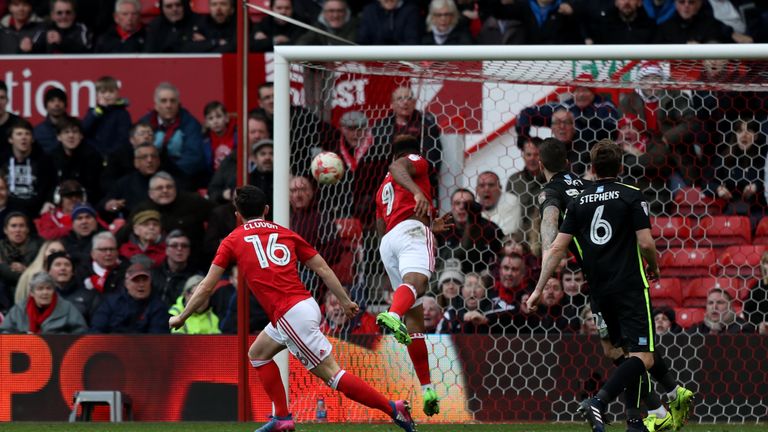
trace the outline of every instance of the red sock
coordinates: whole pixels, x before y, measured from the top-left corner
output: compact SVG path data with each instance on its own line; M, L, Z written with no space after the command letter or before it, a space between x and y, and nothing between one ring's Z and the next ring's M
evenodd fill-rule
M430 370L429 367L428 351L425 341L425 337L423 333L411 333L412 343L407 346L408 352L414 368L421 385L427 385L431 384Z
M264 389L274 404L275 408L275 415L281 417L289 416L289 412L287 404L285 389L281 377L279 368L273 360L267 363L255 367L261 381Z
M341 374L341 377L332 379L331 386L344 394L348 398L365 406L379 410L383 412L391 418L393 413L388 399L360 378L348 372L341 370L337 375Z
M396 313L401 317L413 306L416 300L415 289L409 285L405 284L401 284L395 291L393 294L392 301L389 311Z

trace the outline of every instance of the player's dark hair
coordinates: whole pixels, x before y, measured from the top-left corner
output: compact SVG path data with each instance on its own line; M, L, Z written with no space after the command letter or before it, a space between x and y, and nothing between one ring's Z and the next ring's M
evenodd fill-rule
M420 154L420 145L419 141L415 136L409 135L397 135L394 140L392 146L393 157L396 159L401 156L407 154Z
M540 161L546 170L552 173L556 173L568 170L567 150L564 143L554 138L548 138L543 141L539 147L540 155Z
M252 185L244 185L244 186L237 188L233 200L236 209L244 219L258 218L263 216L267 202L267 195L259 188Z
M598 178L608 178L618 176L621 170L623 154L621 148L610 139L603 139L594 145L590 153L592 166Z

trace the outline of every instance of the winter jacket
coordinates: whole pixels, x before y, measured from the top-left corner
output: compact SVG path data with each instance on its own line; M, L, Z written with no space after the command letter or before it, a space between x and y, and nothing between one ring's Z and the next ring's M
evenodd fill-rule
M191 177L207 171L205 159L205 151L203 146L202 125L185 109L180 107L180 125L173 133L171 138L164 144L165 138L165 132L163 126L155 127L155 145L159 150L163 163L170 164L169 169L172 175L179 175ZM157 112L152 110L138 121L157 125Z
M137 300L130 296L124 288L120 291L106 296L92 318L91 332L112 334L119 333L127 334L144 333L151 333L158 334L169 333L168 323L169 315L166 307L160 300L153 296L143 300Z
M144 255L151 259L153 267L161 265L166 257L166 247L165 242L155 243L147 245L146 248L142 249L137 240L135 235L131 235L129 241L122 244L119 248L119 252L120 256L129 259L136 255Z
M83 133L93 147L104 157L111 155L119 148L129 143L129 130L132 123L130 114L127 110L128 104L125 99L121 99L114 105L104 107L98 106L89 109L83 121Z
M273 50L275 37L280 36L286 36L289 40L288 45L293 44L299 39L304 31L302 28L288 23L280 24L276 23L274 18L267 16L261 22L254 26L253 35L249 45L251 50L257 52L272 52ZM267 37L263 39L255 39L255 34L262 33Z
M181 296L184 285L189 277L193 276L197 273L193 266L188 264L184 269L178 272L171 271L166 260L158 267L151 269L152 291L166 305L173 305L177 297Z
M147 38L146 31L146 27L143 26L138 30L127 38L125 40L117 33L116 25L111 27L97 39L95 46L95 52L100 53L140 53L145 51L145 43Z
M144 49L148 53L179 53L184 52L184 48L186 44L192 41L192 35L196 32L200 32L200 17L196 14L192 13L188 6L188 2L184 1L181 3L185 6L184 18L178 22L172 23L165 18L162 14L154 19L148 26L147 31L147 37Z
M237 39L237 21L234 14L222 24L216 22L208 15L201 17L200 26L198 32L206 38L202 41L187 41L182 48L186 52L234 53L237 49L236 43Z
M195 312L190 315L181 328L172 330L172 333L193 334L220 334L219 325L219 319L210 306L203 312ZM170 316L179 316L185 307L183 295L180 295L177 299L175 304L169 309Z
M63 298L59 297L52 313L42 324L40 328L40 334L81 334L86 332L88 328L86 323L82 315L72 303ZM26 309L28 301L34 301L29 298L21 303L13 306L5 318L0 325L0 333L27 333L29 330L29 321Z
M327 23L321 15L314 24L314 26L329 33L347 40L354 42L356 39L358 24L358 19L355 17L350 18L343 26L338 29L334 29L328 26ZM343 43L339 41L320 34L313 31L307 31L296 41L296 45L342 45Z
M421 41L424 25L417 6L409 2L402 2L393 10L386 10L377 2L371 2L364 8L360 16L360 22L357 33L357 43L363 45L418 45Z
M61 54L66 54L87 53L92 51L92 35L88 28L83 24L79 22L75 22L71 27L64 29L58 28L55 23L51 22L44 31L43 35L39 38L33 50L38 53ZM47 43L47 33L54 30L60 34L61 42L54 44Z
M76 180L86 189L89 202L94 203L98 203L102 195L100 182L103 165L103 160L101 155L89 144L83 141L73 150L71 154L67 154L61 143L49 154L53 163L55 176L57 183L70 179Z

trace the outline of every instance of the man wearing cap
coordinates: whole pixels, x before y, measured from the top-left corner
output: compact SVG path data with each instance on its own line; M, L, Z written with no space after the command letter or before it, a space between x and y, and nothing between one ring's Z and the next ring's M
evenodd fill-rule
M93 237L100 229L95 209L89 203L81 203L74 206L71 215L72 228L70 233L61 239L66 250L76 264L77 265L89 261Z
M128 241L122 244L119 249L120 256L129 259L135 255L143 254L152 260L154 267L161 266L166 257L165 243L162 239L162 233L161 216L159 212L155 210L144 210L135 214L132 219L132 232Z
M68 101L67 94L61 89L57 87L50 87L44 94L44 104L47 114L44 121L34 127L34 137L36 142L42 147L45 152L50 154L58 145L56 125L67 115L67 109Z
M54 192L52 203L46 203L42 211L42 215L34 220L39 236L46 240L54 240L67 236L70 232L72 228L72 212L75 207L83 202L86 194L84 189L77 180L70 179L61 182Z
M124 280L125 288L107 296L95 312L91 324L91 331L98 333L120 333L124 334L151 333L161 334L170 332L167 324L170 317L167 306L158 299L152 295L151 276L149 270L141 264L136 263L131 265L126 271Z

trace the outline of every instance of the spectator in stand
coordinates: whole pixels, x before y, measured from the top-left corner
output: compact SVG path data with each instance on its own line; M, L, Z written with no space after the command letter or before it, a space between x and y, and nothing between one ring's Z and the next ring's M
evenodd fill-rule
M551 127L555 137L565 143L568 150L571 163L571 170L575 173L581 175L586 171L586 167L589 162L589 151L593 143L611 136L616 128L616 123L619 118L619 113L613 104L608 98L595 94L593 89L583 86L577 86L573 89L572 97L562 102L548 103L523 109L518 117L516 128L519 146L528 137L531 126L540 126ZM575 131L575 136L571 137L563 136L570 125L554 123L558 121L566 123L570 120L565 113L554 115L561 110L566 110L572 114ZM556 132L557 128L567 128L560 132Z
M83 121L83 131L90 144L100 153L103 159L107 160L120 149L126 147L130 137L131 119L130 113L127 111L128 101L119 95L119 88L117 80L110 76L102 76L95 82L96 92L96 106L89 109Z
M56 252L66 252L63 243L58 239L53 241L47 241L43 243L34 259L21 274L16 286L14 298L10 299L10 304L7 304L7 308L3 303L0 303L0 310L6 310L13 303L19 304L29 296L29 283L33 275L37 273L45 270L45 264L48 257Z
M21 211L25 208L20 204L18 199L10 195L7 180L4 176L0 175L0 220L4 220L8 213L17 211ZM0 231L0 240L4 239L6 235Z
M444 326L443 321L443 308L438 303L436 299L430 295L423 296L424 332L427 334L435 334L440 332L440 328Z
M310 24L317 19L318 15L320 15L325 2L324 0L293 0L292 2L294 10L294 17L299 20L305 23Z
M427 27L427 32L422 38L421 45L470 45L474 43L467 27L460 25L461 16L457 7L453 0L431 0L429 7L429 12L426 19Z
M159 6L161 10L161 15L155 18L149 25L147 29L147 37L145 45L145 53L180 53L185 51L187 45L194 40L194 33L200 31L200 17L192 12L188 0L159 0Z
M87 332L87 326L83 317L74 305L56 293L54 280L46 273L41 272L32 277L30 284L30 296L21 303L13 307L0 325L0 333L54 334L81 334Z
M587 44L620 44L641 45L650 44L655 36L656 24L648 15L643 6L641 0L610 0L612 1L595 2L587 6L588 10L586 20Z
M192 314L181 328L172 330L172 333L189 334L220 334L219 323L219 318L214 311L210 303L210 299L206 299L202 305L196 310ZM199 284L203 280L203 276L199 275L195 275L188 278L185 282L183 292L176 300L175 304L170 308L169 313L172 316L177 316L182 312L187 302L191 297Z
M166 237L165 241L166 249L165 253L166 257L161 265L152 269L153 292L166 304L171 306L182 293L185 282L192 276L198 273L198 270L190 263L191 241L181 230L173 230Z
M91 253L92 242L93 238L100 230L98 218L96 211L90 204L82 203L75 206L71 212L72 228L68 235L61 239L69 255L77 265L87 262Z
M12 113L7 110L8 100L8 88L5 81L0 80L0 138L2 145L0 148L6 147L5 142L6 144L10 131L10 126L16 122L20 117ZM0 29L0 36L2 33L2 29Z
M160 157L158 149L152 144L147 142L140 142L133 151L133 162L134 170L118 179L100 203L99 207L111 220L116 217L123 218L133 211L137 205L145 200L149 193L149 181L160 170ZM132 144L136 138L132 138Z
M419 45L422 39L423 27L420 14L417 6L411 2L399 0L378 0L369 2L360 15L360 23L358 29L356 42L361 45Z
M755 329L749 322L737 316L733 308L733 296L728 292L720 288L714 288L708 292L705 320L687 329L687 333L714 334L731 334L754 333Z
M81 122L76 118L66 116L57 123L57 137L59 144L49 153L53 162L57 183L67 179L77 180L88 192L88 198L93 202L97 203L101 198L101 187L100 183L103 164L101 155L88 143L84 139Z
M141 264L132 264L125 272L125 288L107 296L96 310L92 319L91 331L98 333L109 333L113 334L124 333L130 334L141 333L151 333L158 334L169 333L168 325L169 315L167 306L152 294L151 276L148 269Z
M76 279L74 272L74 266L72 260L64 251L52 253L46 260L44 268L52 279L53 279L57 293L64 299L72 303L87 323L92 315L99 303L101 299L100 293L94 290L88 290L84 288L81 282Z
M71 232L73 220L71 216L72 210L78 205L84 202L87 195L86 191L77 180L63 180L53 193L53 203L46 203L46 208L43 209L40 217L34 220L35 225L39 236L46 240L55 240L66 236Z
M50 87L44 94L44 104L46 111L46 116L43 122L34 127L34 138L37 143L46 153L50 153L56 148L58 144L56 127L61 120L68 116L67 111L68 98L66 93L61 89L57 87Z
M265 82L260 84L257 88L259 103L259 107L253 110L250 114L257 114L263 116L266 120L268 126L270 138L273 133L274 105L274 86L272 82Z
M657 25L661 25L676 15L675 5L675 0L642 0L643 7L645 11L652 20L654 20Z
M304 30L300 27L270 16L266 16L259 23L254 26L253 34L253 38L250 45L251 51L262 52L273 52L273 45L290 45L295 43L300 37ZM291 0L270 0L270 7L272 11L293 19L293 5Z
M441 130L432 114L416 110L416 98L412 91L409 87L397 87L392 94L391 110L387 116L375 122L372 131L375 147L387 147L386 155L390 152L391 144L397 135L410 135L416 137L422 145L422 153L431 166L430 179L433 189L433 197L437 199L438 176L440 171L442 156ZM410 4L404 3L405 7Z
M215 172L218 170L223 160L233 152L236 147L237 138L236 127L236 122L230 120L226 107L220 101L211 101L204 107L205 129L205 135L203 145L206 152L206 162L210 171Z
M538 203L536 199L546 181L540 165L538 145L542 142L539 138L529 138L524 140L521 147L524 165L523 169L509 177L505 188L507 193L518 197L521 208L521 219L520 228L524 235L523 240L531 245L535 245L538 251L539 240L538 227L535 223L538 219ZM555 116L569 116L563 111L558 111L564 113Z
M166 233L181 228L188 236L191 241L193 262L198 262L202 251L202 242L205 229L205 225L209 218L212 207L212 203L195 192L179 192L173 177L168 173L160 171L151 178L149 185L149 200L145 201L137 206L134 212L136 214L144 210L157 210L161 216L161 225Z
M753 232L765 212L766 206L764 176L766 153L763 147L765 142L760 131L760 125L757 121L751 120L739 120L733 123L733 131L727 139L727 143L720 145L717 150L717 154L711 166L714 170L714 177L707 190L725 203L724 214L742 215L750 217Z
M152 125L154 131L155 145L160 152L161 162L161 167L176 177L181 187L186 190L193 190L198 187L207 184L207 169L203 144L202 126L187 110L181 107L179 91L174 85L164 81L155 88L154 97L155 109L139 120L143 122L147 122ZM163 4L167 5L182 0L168 0Z
M13 200L26 215L31 218L38 215L43 204L54 188L55 182L54 176L50 174L55 172L50 158L34 145L32 125L26 119L20 119L10 127L10 133L8 138L10 154L5 154L4 163L0 166L6 178L8 189Z
M500 276L492 289L489 293L490 298L500 305L510 307L515 310L517 310L522 295L530 292L534 289L534 281L527 276L527 271L523 257L517 254L505 255L500 262L499 271Z
M163 239L160 213L154 210L143 210L134 215L131 222L132 232L128 240L120 246L119 251L120 256L129 260L136 255L146 255L152 262L152 268L162 265L166 258L166 245Z
M117 242L112 232L104 231L93 236L90 260L78 264L75 271L77 280L82 282L86 289L93 290L103 294L116 292L121 282L129 263L119 261Z
M35 46L34 51L43 53L64 54L86 53L92 51L92 36L90 31L82 22L76 22L76 14L74 0L53 0L51 8L51 22L46 26L45 35L37 40Z
M753 36L759 34L761 25L765 24L761 16L765 9L765 3L762 4L762 10L752 0L709 0L708 5L712 10L713 16L721 25L722 36L723 40L730 42L731 41L739 43L751 43L755 42Z
M268 205L271 207L273 202L273 141L270 139L263 139L256 142L251 146L251 150L254 160L254 167L249 173L249 184L256 186L266 193ZM268 220L272 220L272 211L271 208L266 214Z
M102 190L105 195L111 192L116 182L122 177L136 171L134 155L136 149L143 144L148 144L154 146L154 132L150 123L138 122L130 127L128 134L128 143L118 146L114 152L106 159L104 167L102 171ZM157 167L159 170L159 151L157 151L158 156L155 158Z
M332 257L339 253L328 250L340 246L328 238L328 233L335 233L335 228L331 226L329 218L324 218L318 209L314 184L307 177L298 176L290 178L289 187L289 201L291 209L290 229L297 233L332 263Z
M768 252L764 252L761 257L760 264L760 269L761 277L754 286L750 288L748 297L744 302L743 309L743 313L748 322L758 329L759 334L764 335L768 334Z
M451 211L455 226L436 235L438 243L438 254L444 259L456 258L461 262L461 269L463 273L475 272L479 273L494 268L497 264L496 258L501 251L503 234L496 224L482 217L482 206L475 201L474 193L466 189L458 189L451 194Z
M438 304L445 309L455 309L459 307L458 303L460 299L459 297L465 278L460 268L460 262L456 260L450 259L446 261L444 269L439 273L437 282L438 294L436 298Z
M534 0L526 2L520 1L489 0L485 2L488 12L497 19L518 20L522 22L522 29L525 35L524 44L533 45L552 44L556 45L571 44L581 44L585 42L581 34L580 27L581 18L579 9L575 8L578 3L558 0Z
M581 324L579 334L584 335L594 336L599 334L597 326L595 322L595 318L591 310L591 306L587 304L582 309L580 315L580 320Z
M338 299L332 292L328 291L325 295L325 300L323 306L324 318L320 325L320 329L323 333L344 337L352 335L373 335L381 333L376 322L376 318L370 313L362 309L357 315L350 319L344 313L343 309L340 305Z
M318 28L324 31L351 42L355 42L358 23L358 18L351 13L347 0L326 0L322 5L322 11L315 21L313 25ZM297 45L340 45L342 42L310 30L303 34L296 42Z
M458 303L460 304L458 308L450 308L446 309L440 331L442 333L488 333L489 318L485 315L492 310L493 306L486 296L486 288L482 283L480 275L476 273L470 273L465 276L464 283L461 289L461 296Z
M718 21L707 11L702 9L702 5L705 0L674 0L676 13L668 20L659 26L653 43L662 44L705 43L710 41L727 42L736 41L726 39L723 35L723 25Z
M32 5L30 0L10 0L8 8L10 13L0 20L0 54L19 54L32 53L36 42L45 37L44 29L41 18L32 12Z
M500 181L499 176L495 173L491 171L485 171L478 176L476 190L479 202L483 208L482 216L487 219L497 224L505 235L516 233L521 229L522 215L522 208L518 196L510 193L503 192Z
M12 212L5 217L3 228L6 238L0 241L0 285L1 297L8 299L13 299L14 290L21 274L34 259L42 244L41 240L36 236L30 234L30 225L27 216L19 212Z
M521 313L514 320L515 326L522 332L542 333L571 331L575 331L578 329L569 327L570 319L562 315L564 294L560 281L556 278L550 278L547 282L544 288L541 302L536 311L529 311L524 300L521 299ZM530 294L526 291L525 295Z
M582 271L575 262L569 261L560 273L560 284L563 290L564 296L561 302L562 306L562 316L568 320L571 331L578 331L582 323L580 319L580 314L582 310L587 303L587 295L584 291L585 283L585 279Z
M117 0L114 7L114 12L113 16L115 25L111 27L97 39L95 46L95 52L100 53L140 53L145 51L146 29L144 25L141 21L141 3L137 0Z
M676 313L672 308L666 307L654 309L653 314L655 333L660 336L669 333L674 334L682 332L682 328L676 321Z
M237 23L234 4L234 0L208 0L209 6L209 14L201 18L201 23L199 29L192 34L192 41L187 43L185 49L191 52L201 52L232 53L236 52Z

